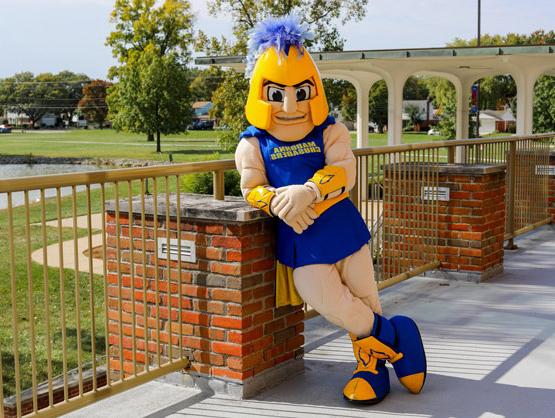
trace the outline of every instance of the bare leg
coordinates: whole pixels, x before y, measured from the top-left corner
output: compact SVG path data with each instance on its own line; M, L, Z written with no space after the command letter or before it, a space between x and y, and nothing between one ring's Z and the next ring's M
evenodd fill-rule
M341 278L353 295L361 299L366 305L370 307L372 311L382 315L382 308L379 299L377 285L374 276L374 272L371 255L368 245L365 245L350 256L336 263Z
M366 337L371 333L374 317L372 310L360 299L352 294L348 287L343 284L336 265L326 264L317 264L296 268L293 272L295 285L297 290L303 299L307 303L328 320L336 325L345 329L358 337Z

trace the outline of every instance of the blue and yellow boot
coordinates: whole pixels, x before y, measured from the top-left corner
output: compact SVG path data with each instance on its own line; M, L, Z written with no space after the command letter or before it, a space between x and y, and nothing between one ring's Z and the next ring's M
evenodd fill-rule
M357 361L357 366L351 378L344 388L343 393L345 399L353 403L362 404L375 404L383 400L390 390L389 374L384 360L380 360L376 357L371 355L370 339L374 337L370 337L358 339L350 333L352 342L354 355Z
M380 402L388 394L390 387L388 374L385 364L385 359L393 365L396 374L402 384L413 393L419 393L422 389L426 376L426 359L421 337L417 327L412 319L402 316L397 316L389 320L375 313L373 329L369 337L357 339L351 335L354 353L358 363L357 367L351 379L344 388L344 397L348 400L358 403L373 404Z
M396 374L401 384L407 388L411 393L418 394L422 389L425 382L427 369L425 351L420 333L416 324L411 318L404 316L396 316L389 319L389 321L379 315L375 315L382 324L386 321L392 325L395 330L396 337L393 348L404 356L400 359L392 363Z

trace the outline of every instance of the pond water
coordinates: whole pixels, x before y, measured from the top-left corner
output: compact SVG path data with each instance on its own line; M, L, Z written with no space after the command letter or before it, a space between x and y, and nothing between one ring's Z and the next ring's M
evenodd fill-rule
M103 169L97 166L87 165L61 164L35 164L31 165L23 164L0 164L0 179L47 175L91 171L95 171ZM19 206L24 204L24 192L12 193L12 198L13 206ZM29 192L29 203L40 201L40 190L33 190ZM8 205L6 193L0 193L0 209L5 209ZM45 198L56 197L56 189L45 189ZM71 187L61 188L61 195L64 196L71 194L72 190ZM85 186L77 186L77 192L85 190ZM94 185L90 188L95 188L99 185Z

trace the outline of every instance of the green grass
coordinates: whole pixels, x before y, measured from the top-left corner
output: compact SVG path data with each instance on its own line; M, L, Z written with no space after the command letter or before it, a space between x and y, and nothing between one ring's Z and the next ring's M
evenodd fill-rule
M232 158L234 154L220 152L216 143L217 131L191 131L185 134L167 136L162 138L162 153L155 153L155 143L147 142L145 135L117 132L106 128L106 130L69 130L60 132L36 131L22 133L16 130L11 134L4 134L0 136L0 154L7 155L26 155L54 157L65 157L113 159L130 159L168 161L170 152L175 162L183 162ZM429 142L444 139L439 136L429 136L424 133L403 133L403 143ZM387 134L371 133L369 137L368 146L380 146L387 145ZM351 133L352 145L356 147L356 133Z
M117 132L113 130L105 130L92 130L42 131L28 131L24 133L14 130L13 134L4 134L0 136L0 154L17 155L26 155L31 154L35 156L115 159L122 158L147 160L168 161L169 153L173 153L173 161L180 162L207 160L227 158L231 158L232 154L220 153L216 144L217 131L191 131L185 134L162 137L162 153L156 153L156 145L152 142L147 142L145 135Z

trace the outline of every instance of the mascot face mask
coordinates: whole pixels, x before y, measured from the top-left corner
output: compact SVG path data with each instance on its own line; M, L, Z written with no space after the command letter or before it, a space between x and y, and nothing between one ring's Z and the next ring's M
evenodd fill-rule
M248 98L245 110L248 121L257 128L266 130L278 139L285 141L296 141L305 137L314 127L323 123L327 116L329 111L320 75L310 55L302 45L288 47L286 51L278 45L264 45L264 35L268 37L277 31L287 31L287 25L265 28L266 32L259 33L251 48L258 52L252 73ZM286 33L285 36L299 36L299 40L302 35Z

